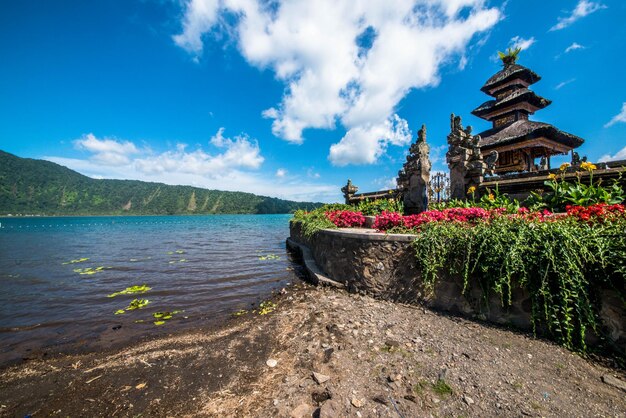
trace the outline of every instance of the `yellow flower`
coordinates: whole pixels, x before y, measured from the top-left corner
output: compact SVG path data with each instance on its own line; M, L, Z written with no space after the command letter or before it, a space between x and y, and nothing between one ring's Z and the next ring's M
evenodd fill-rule
M472 186L468 188L467 194L472 194L476 191L476 187L474 186Z
M557 174L551 173L548 176L548 178L551 180L555 180L557 176L555 175Z
M490 201L494 201L495 199L494 195L492 194L494 193L490 193L488 196L488 198Z
M582 162L581 164L581 168L585 170L590 172L598 168L593 164L589 162Z
M569 168L571 164L569 163L565 163L561 164L561 165L559 169L560 171L564 171L568 169L566 168Z

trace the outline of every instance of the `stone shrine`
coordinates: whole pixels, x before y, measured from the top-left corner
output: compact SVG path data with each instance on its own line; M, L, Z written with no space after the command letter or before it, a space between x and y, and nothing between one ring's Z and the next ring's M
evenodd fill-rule
M418 137L415 143L411 145L403 168L399 171L397 180L398 190L403 196L404 210L405 214L416 214L427 210L428 206L428 192L430 177L431 163L429 157L430 148L426 141L426 128L424 124L418 132Z

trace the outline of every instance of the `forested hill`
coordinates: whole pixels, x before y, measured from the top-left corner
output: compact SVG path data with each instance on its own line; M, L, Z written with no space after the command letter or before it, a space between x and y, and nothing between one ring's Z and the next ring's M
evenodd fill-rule
M154 215L177 214L259 214L290 213L298 209L310 209L320 206L321 203L297 202L255 195L248 193L211 190L188 186L176 186L132 180L110 180L92 179L60 165L47 161L21 158L0 150L0 215L15 214L62 215Z

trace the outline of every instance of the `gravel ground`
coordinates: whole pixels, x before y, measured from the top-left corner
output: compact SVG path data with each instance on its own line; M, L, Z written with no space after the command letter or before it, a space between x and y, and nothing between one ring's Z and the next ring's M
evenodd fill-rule
M626 376L623 370L610 366L610 361L592 362L553 344L524 334L442 314L418 307L395 304L328 288L318 288L303 284L290 287L275 298L276 310L266 315L250 313L233 319L219 328L180 333L119 349L100 353L62 355L44 360L33 360L0 370L0 416L92 416L339 417L488 417L492 416L593 417L626 417Z

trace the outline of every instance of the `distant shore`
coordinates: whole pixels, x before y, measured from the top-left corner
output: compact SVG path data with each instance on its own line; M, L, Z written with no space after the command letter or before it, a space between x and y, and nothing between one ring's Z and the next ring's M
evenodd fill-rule
M54 414L76 416L252 416L354 416L357 412L363 416L492 416L580 416L618 416L626 411L624 392L617 385L624 382L625 372L609 365L588 361L558 346L518 333L432 312L419 307L394 304L344 292L301 284L292 286L274 299L277 309L264 315L245 313L214 329L181 332L96 353L65 355L28 361L0 370L0 416L42 416Z

